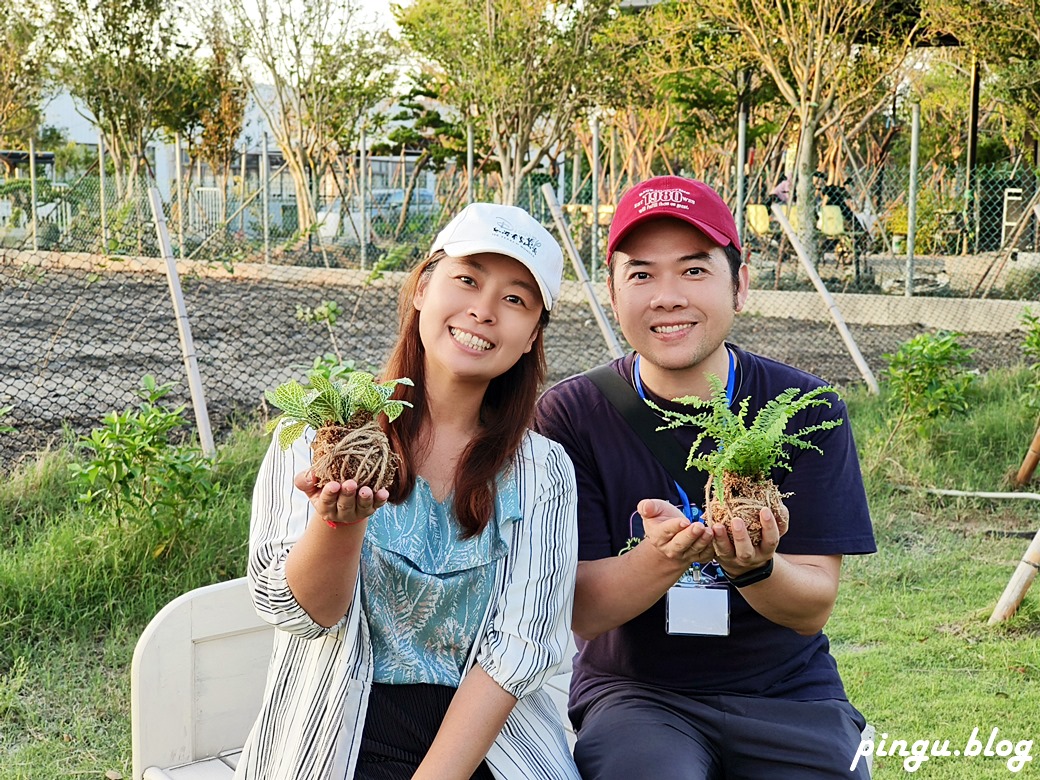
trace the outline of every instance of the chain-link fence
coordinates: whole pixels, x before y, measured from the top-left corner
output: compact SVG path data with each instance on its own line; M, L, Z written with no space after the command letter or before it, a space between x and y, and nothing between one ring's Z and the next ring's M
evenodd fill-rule
M427 249L436 232L467 200L465 173L444 173L412 189L389 187L321 199L317 227L302 234L294 230L290 194L273 186L276 165L265 180L245 178L228 187L226 199L207 200L205 181L192 194L171 193L163 207L180 278L209 414L216 432L227 430L237 417L261 411L263 390L305 372L319 355L334 353L363 367L379 367L396 335L398 287L406 269ZM64 185L37 183L35 221L24 184L0 190L0 411L0 429L14 428L0 439L0 469L72 432L81 433L98 424L105 412L131 405L143 374L176 384L172 399L189 404L185 367L167 275L146 193L154 183L142 178L131 196L121 196L94 172ZM887 171L881 187L848 188L856 227L832 234L821 209L819 271L868 368L877 373L886 365L882 356L919 332L941 328L960 331L982 369L1020 362L1022 311L1039 298L1033 185L1031 177L979 174L976 198L967 197L957 177L922 176L917 200L918 232L912 297L905 290L906 250L898 245L899 207L908 201L898 172ZM834 308L822 299L774 223L756 236L749 207L746 232L754 283L746 312L738 317L732 340L749 349L794 364L845 387L865 380L834 318ZM568 281L546 339L551 382L586 369L611 357L581 283ZM587 263L594 235L591 203L565 203L571 232ZM522 203L556 232L537 187L551 178L534 176L521 194ZM600 253L591 274L599 303L610 312ZM604 242L612 206L601 203L598 239ZM364 243L350 225L364 223L367 233ZM487 196L479 180L476 198ZM843 255L838 242L852 242Z

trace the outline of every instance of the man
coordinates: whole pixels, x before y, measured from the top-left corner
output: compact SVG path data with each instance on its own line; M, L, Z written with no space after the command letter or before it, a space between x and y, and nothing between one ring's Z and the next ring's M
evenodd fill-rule
M849 772L865 720L848 701L823 629L835 603L842 556L876 551L853 439L843 402L798 413L788 431L836 418L844 424L811 436L823 453L800 449L791 454L790 470L771 474L786 497L780 525L769 510L761 510L762 542L754 547L741 520L729 534L725 526L697 523L704 495L685 492L587 374L569 378L547 391L539 403L538 430L563 444L575 463L579 503L579 563L573 624L579 646L570 695L570 714L578 733L575 756L584 780L703 780L868 777L864 764ZM749 397L749 421L761 406L787 388L812 389L824 382L792 367L744 351L724 340L748 296L749 278L732 215L720 197L704 183L666 175L638 184L620 199L608 236L608 285L613 310L633 352L609 365L639 394L666 409L692 410L669 399L710 395L709 373L725 379L732 406ZM687 453L698 431L683 428L669 432ZM728 609L728 634L718 627Z

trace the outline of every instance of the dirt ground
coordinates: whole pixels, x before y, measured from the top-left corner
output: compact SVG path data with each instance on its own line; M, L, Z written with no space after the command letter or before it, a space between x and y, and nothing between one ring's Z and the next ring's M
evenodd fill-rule
M144 374L151 373L161 382L177 383L168 399L190 405L177 328L166 279L155 275L51 270L42 272L0 265L0 408L13 407L3 421L17 430L0 437L0 468L9 466L26 454L61 439L63 430L81 435L98 424L105 413L137 403L134 391ZM386 286L348 288L299 283L188 278L182 281L197 364L213 426L218 432L227 429L237 412L253 413L262 405L262 391L292 377L301 378L315 356L337 350L361 367L380 366L396 334L397 290ZM831 323L752 316L738 318L731 340L747 349L803 368L840 387L863 381L837 330ZM563 302L554 311L546 337L550 383L594 366L611 355L587 305ZM872 370L878 374L886 364L882 356L925 328L852 325L850 329ZM976 348L975 359L980 371L1019 362L1021 333L1003 334L966 334L962 343ZM342 311L330 334L326 324L305 322L300 313L327 300L336 300Z

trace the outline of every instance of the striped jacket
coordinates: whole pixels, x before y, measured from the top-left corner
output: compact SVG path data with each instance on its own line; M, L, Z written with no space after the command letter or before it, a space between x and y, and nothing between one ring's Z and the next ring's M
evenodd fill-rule
M253 494L248 579L257 614L277 628L262 708L243 749L235 775L236 780L351 780L355 771L372 677L372 648L358 586L350 609L337 625L327 629L314 622L294 599L285 577L285 561L290 548L306 527L313 509L303 493L293 487L293 476L310 466L312 430L284 453L278 448L276 434L261 467ZM569 641L577 556L576 489L573 467L562 447L530 431L524 438L512 470L520 498L521 520L510 524L509 553L497 562L494 591L466 668L478 663L501 687L519 699L487 756L487 762L498 780L579 780L556 709L542 687L560 666Z

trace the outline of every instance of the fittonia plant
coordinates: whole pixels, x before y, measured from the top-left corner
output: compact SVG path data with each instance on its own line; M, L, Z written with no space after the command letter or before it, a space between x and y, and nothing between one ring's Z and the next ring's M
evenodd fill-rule
M310 427L317 431L311 446L314 454L311 469L318 486L353 479L361 486L370 486L374 491L390 485L396 472L398 460L378 422L378 416L383 413L392 423L410 402L390 399L397 385L412 385L411 379L403 378L377 383L373 375L363 371L353 371L344 378L331 380L320 373L311 372L308 386L293 380L265 393L268 400L284 413L268 423L268 433L283 423L278 435L280 447L286 449Z

